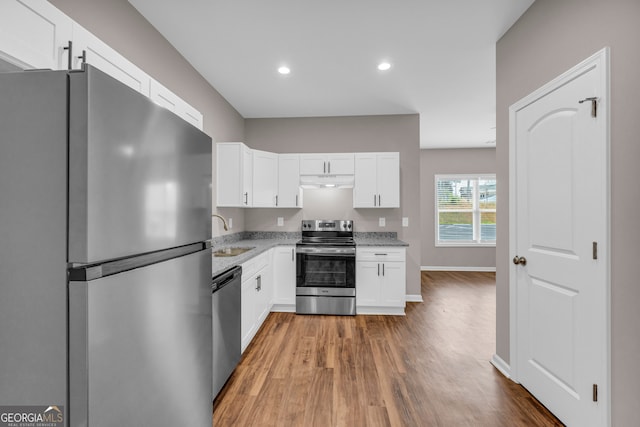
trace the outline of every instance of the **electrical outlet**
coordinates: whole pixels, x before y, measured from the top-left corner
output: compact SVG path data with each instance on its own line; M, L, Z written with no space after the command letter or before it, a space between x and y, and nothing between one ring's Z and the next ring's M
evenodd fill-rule
M407 217L403 217L402 220L402 226L404 227L408 227L409 225L409 218Z
M229 218L227 222L228 222L228 228L231 229L233 228L233 222L232 218Z
M277 226L281 226L280 227L284 225L284 221L283 217L278 217L277 220Z
M386 218L384 217L380 217L379 220L379 227L385 227L386 225Z

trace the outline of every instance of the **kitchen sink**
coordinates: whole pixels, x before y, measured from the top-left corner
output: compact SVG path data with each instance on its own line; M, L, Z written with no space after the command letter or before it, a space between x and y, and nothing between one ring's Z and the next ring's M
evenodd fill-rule
M226 248L220 249L213 252L213 256L218 257L232 257L237 256L246 252L250 250L254 249L254 247L230 247Z

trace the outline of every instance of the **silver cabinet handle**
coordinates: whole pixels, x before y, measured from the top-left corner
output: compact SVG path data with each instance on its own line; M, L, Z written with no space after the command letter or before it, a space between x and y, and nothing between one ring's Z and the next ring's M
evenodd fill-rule
M326 162L327 161L323 162L323 173L326 173Z
M275 206L278 206L278 195L276 195L275 198Z
M381 206L381 197L382 196L378 195L378 206Z
M292 247L291 254L292 261L295 261L295 249L293 248Z
M71 70L72 68L73 63L72 48L73 44L71 40L69 40L68 43L69 44L62 49L67 50L68 50L68 69Z
M298 196L296 193L295 200L295 205L297 208L298 204Z
M256 288L254 288L258 291L261 291L261 275L260 275L256 277Z
M331 173L330 160L328 163L328 173Z
M380 265L378 262L378 276L380 276Z
M382 275L385 276L385 264L382 264Z
M376 196L374 193L374 206L377 206L376 201Z
M248 203L248 192L245 192L244 195L245 199L244 204L247 205Z

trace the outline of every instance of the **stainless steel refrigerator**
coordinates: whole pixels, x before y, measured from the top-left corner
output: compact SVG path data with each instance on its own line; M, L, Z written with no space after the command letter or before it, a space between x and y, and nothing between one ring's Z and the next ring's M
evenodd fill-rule
M211 139L198 129L95 68L88 66L79 71L34 71L0 74L0 407L37 405L56 406L64 413L65 426L212 426L211 255L208 241L211 235Z

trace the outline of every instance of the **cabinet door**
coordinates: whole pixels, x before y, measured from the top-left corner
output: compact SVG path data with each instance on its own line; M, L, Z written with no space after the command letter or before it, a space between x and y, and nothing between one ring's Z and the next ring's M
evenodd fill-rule
M388 153L378 153L377 158L377 185L379 198L378 199L378 207L389 208L396 208L400 207L400 182L399 159L399 153L394 152Z
M269 266L261 270L256 277L257 286L258 288L256 306L256 331L258 330L266 318L270 311L272 301L273 289L271 277L271 270Z
M327 173L327 156L324 154L300 154L300 175L321 175Z
M278 154L278 176L277 207L302 207L302 194L300 186L299 159L299 155L295 154Z
M353 196L354 208L363 208L376 207L378 202L377 195L377 155L374 153L357 153L355 156L355 170Z
M295 307L296 268L295 259L295 246L283 246L274 248L274 254L273 263L274 269L273 273L274 296L273 301L274 305L286 305Z
M24 69L38 68L59 70L68 68L68 58L69 52L63 49L72 39L72 20L49 3L41 0L1 0L0 5L0 57L10 63Z
M341 175L354 175L354 153L346 153L344 154L328 154L327 159L327 173L334 175L338 174Z
M380 297L381 305L392 307L404 307L406 298L406 270L404 262L386 262L382 264L383 268L381 274Z
M277 173L278 163L278 155L273 153L257 150L253 150L253 207L274 207L276 204L276 196L278 177Z
M241 154L242 161L241 172L241 177L240 181L242 190L241 193L241 201L239 206L249 207L253 206L253 150L243 144Z
M243 158L245 146L241 143L218 143L216 146L216 186L217 206L222 207L239 207L244 206L243 167Z
M373 262L362 262L358 261L356 264L356 306L376 306L380 305L380 283L381 263Z
M241 347L243 352L251 341L257 330L256 315L257 288L256 276L252 276L242 282L241 297L241 334L242 338L241 343Z
M113 77L121 82L146 96L149 96L150 77L143 71L117 52L81 26L74 23L73 30L74 68L80 68L82 60L79 58L84 50L86 62L94 66Z
M203 118L202 114L175 94L155 80L151 79L150 80L149 96L155 103L164 107L175 113L177 115L201 130L203 125Z

